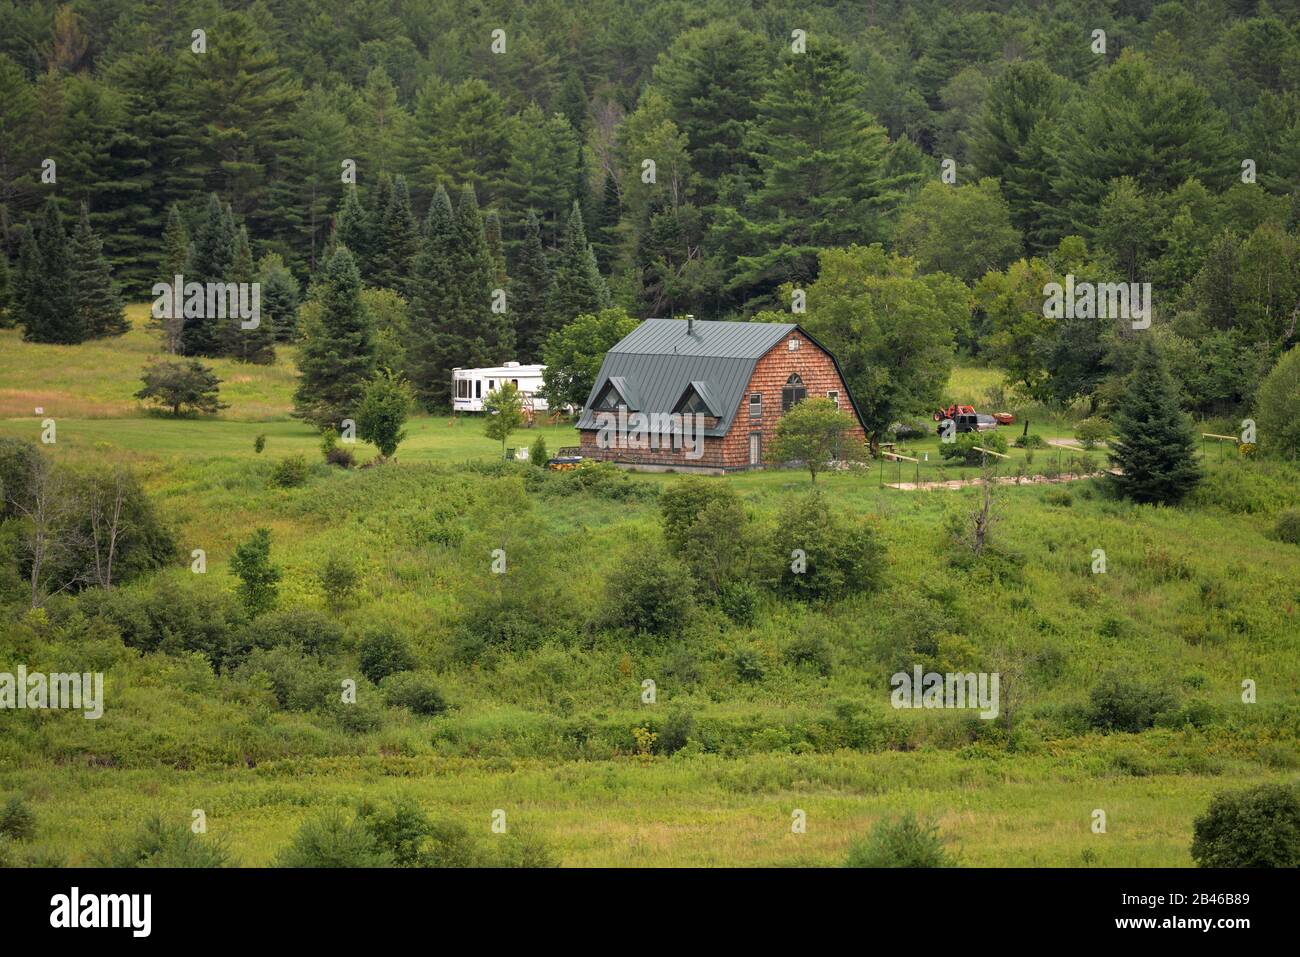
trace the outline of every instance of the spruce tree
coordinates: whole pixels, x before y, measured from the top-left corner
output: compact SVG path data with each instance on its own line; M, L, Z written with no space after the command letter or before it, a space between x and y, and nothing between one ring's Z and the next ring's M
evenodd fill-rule
M416 258L410 305L410 341L407 349L410 380L417 397L427 407L434 407L445 399L448 384L441 379L441 355L440 323L448 307L455 282L452 251L455 245L453 208L446 190L440 184L436 189L421 232L420 250Z
M209 198L204 219L196 231L187 284L191 281L202 284L231 282L230 276L234 262L236 233L232 214L214 192ZM206 315L206 304L203 316L189 316L184 319L181 335L182 350L185 355L218 356L227 343L222 335L221 322L216 317ZM182 304L177 302L176 309L180 309Z
M514 348L513 333L508 313L493 312L494 268L474 188L467 185L463 190L454 217L452 258L453 292L439 329L450 338L443 340L449 351L444 353L442 367L439 371L446 397L450 400L451 370L457 366L477 366L501 363L510 358Z
M281 257L274 253L266 253L260 263L258 279L261 284L262 322L270 322L276 342L289 342L296 338L298 309L301 295L298 281L285 266Z
M122 301L118 294L109 263L104 253L102 242L91 227L88 206L82 202L78 224L74 229L70 244L70 273L73 304L80 323L89 339L124 334L129 328Z
M380 261L384 253L384 228L389 216L389 208L393 201L393 182L389 173L381 173L368 201L366 224L365 256L354 252L363 279L368 283L373 283L379 270Z
M500 218L496 210L489 210L484 216L484 231L489 254L492 264L492 277L495 288L505 288L508 281L507 267Z
M11 272L9 267L8 258L2 247L0 247L0 328L8 328L12 323L12 314L9 307L12 301L12 288Z
M593 248L596 253L598 264L602 271L608 272L615 258L618 242L617 230L622 213L622 204L617 180L612 173L607 173L604 179L600 201L596 211L590 237Z
M259 286L257 325L250 328L244 328L244 319L239 315L228 315L223 322L223 334L226 344L224 353L240 361L261 364L273 363L275 358L274 350L275 332L273 321L265 309L266 302L262 297L263 289ZM229 282L250 287L258 278L247 230L241 226L236 236ZM251 298L251 288L248 293Z
M540 222L530 209L527 219L524 236L511 282L509 295L510 313L513 318L519 359L525 362L539 361L543 339L547 330L547 311L552 295L553 278L543 247Z
M419 226L413 212L405 178L399 174L393 178L391 191L379 226L374 257L375 269L372 281L374 285L394 290L409 299L413 262L418 251Z
M1147 338L1139 348L1135 365L1121 398L1115 419L1116 437L1111 443L1111 461L1121 472L1109 479L1118 493L1139 503L1176 504L1196 486L1202 474L1195 456L1195 438L1190 424L1180 408L1177 389L1156 349Z
M320 304L319 315L304 331L304 339L299 355L299 382L295 395L295 414L319 428L338 427L344 419L355 417L367 382L375 371L374 337L371 320L361 296L362 283L355 259L347 247L339 246L324 265L313 291Z
M368 217L355 185L348 185L345 190L344 196L335 218L333 242L345 246L360 260L364 260L369 254L369 232ZM328 258L332 253L328 249L322 258Z
M190 238L178 207L174 203L169 209L163 235L163 250L161 276L159 281L172 283L176 275L184 275L188 267L192 252Z
M570 321L579 314L593 314L610 306L611 302L607 286L599 271L595 254L586 237L580 205L575 200L567 222L564 239L555 261L554 280L547 312L547 322L542 336Z
M46 201L29 245L25 240L21 286L23 298L21 320L24 324L24 338L29 341L46 343L73 344L85 341L87 330L73 303L70 257L67 238L57 200L50 195Z

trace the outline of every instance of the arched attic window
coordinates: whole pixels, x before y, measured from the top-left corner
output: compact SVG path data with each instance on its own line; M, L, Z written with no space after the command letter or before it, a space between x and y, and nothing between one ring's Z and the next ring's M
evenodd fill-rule
M794 405L806 398L806 389L800 376L796 373L790 375L782 391L782 413L786 412Z

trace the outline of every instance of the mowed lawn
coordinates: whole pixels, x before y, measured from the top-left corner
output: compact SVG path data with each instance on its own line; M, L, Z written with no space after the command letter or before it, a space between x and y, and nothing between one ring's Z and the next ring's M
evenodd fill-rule
M744 686L717 667L688 700L728 744L721 752L637 755L630 730L646 719L638 701L640 676L660 659L608 645L532 652L492 669L465 665L438 675L454 709L440 718L410 718L340 746L305 715L264 714L215 689L210 672L142 660L125 668L123 707L94 723L68 719L44 728L46 749L0 764L0 793L22 792L37 808L43 841L76 865L153 810L186 822L197 808L242 865L268 865L306 816L366 799L409 798L490 838L491 813L504 809L510 827L541 834L565 865L836 865L852 840L881 818L912 810L937 822L964 864L974 866L1187 866L1193 820L1220 789L1295 776L1294 736L1283 709L1293 708L1300 551L1268 538L1270 515L1189 509L1138 512L1105 500L1085 481L1066 502L1043 486L1007 489L1000 535L1027 558L1023 582L980 587L991 596L980 616L1056 656L1058 678L1034 707L1076 706L1111 659L1169 671L1230 718L1225 727L1034 737L1019 752L961 738L952 714L905 714L918 730L895 748L801 750L799 730L849 700L875 721L895 720L867 654L888 609L886 596L827 614L785 609L744 636L770 661L767 682ZM473 580L465 550L415 543L422 515L435 513L446 473L503 494L500 519L556 544L567 584L592 604L601 598L608 557L635 553L659 522L655 503L581 496L512 498L511 479L489 480L458 466L500 456L478 417L415 416L393 467L346 472L320 464L319 435L291 416L292 347L268 368L215 361L229 408L217 417L176 419L146 411L131 397L156 338L136 305L133 331L117 340L64 349L22 343L15 330L0 330L0 435L39 439L44 418L55 418L58 439L49 452L86 466L126 461L140 470L184 548L206 548L212 587L232 587L226 564L233 546L261 524L272 529L284 604L324 609L314 571L329 553L347 553L366 571L358 603L339 614L350 634L378 621L401 625L423 656L438 653ZM937 557L944 519L973 503L974 491L906 492L882 488L875 468L817 479L837 508L880 517L894 586L888 601L973 587ZM804 625L829 635L840 653L835 673L825 679L779 667L781 645ZM773 470L726 477L754 512L764 517L809 483L805 472ZM627 743L597 758L573 757L555 739L571 718L621 730ZM953 375L953 398L978 403L1000 377L992 370L961 367ZM268 480L274 462L298 453L313 464L307 487L278 490ZM930 479L961 477L957 468L940 469L936 436L910 442ZM517 432L509 445L528 445L541 433L551 449L578 441L571 426ZM1263 717L1238 717L1241 676L1259 681ZM1070 434L1062 423L1034 415L1033 429L1049 439ZM1088 574L1094 547L1109 551L1110 574ZM222 759L254 747L279 748L270 757ZM910 479L906 464L886 467L885 480ZM794 811L806 812L807 833L790 830ZM1106 812L1107 833L1092 833L1092 814ZM1209 461L1215 474L1252 464ZM671 484L680 477L655 473L637 481ZM1039 448L1035 466L1057 453Z

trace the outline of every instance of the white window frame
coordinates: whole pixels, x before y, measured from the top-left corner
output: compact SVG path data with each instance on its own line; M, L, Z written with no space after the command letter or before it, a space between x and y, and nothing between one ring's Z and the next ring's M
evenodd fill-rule
M750 392L748 401L749 417L752 419L762 419L762 408L763 404L761 392ZM756 397L758 401L755 404Z

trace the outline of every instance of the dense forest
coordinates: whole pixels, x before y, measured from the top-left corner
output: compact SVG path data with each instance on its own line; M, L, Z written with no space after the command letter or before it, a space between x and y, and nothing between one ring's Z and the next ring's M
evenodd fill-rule
M106 0L99 2L0 4L0 247L6 317L39 341L70 341L123 329L115 294L139 301L178 271L198 280L262 280L275 328L233 344L198 324L174 336L173 351L271 360L275 341L311 333L296 328L300 288L309 299L333 248L347 246L376 318L377 363L400 367L428 406L444 404L450 367L544 357L547 339L576 316L615 307L633 317L773 318L807 295L809 318L838 347L875 338L863 364L899 363L891 412L918 412L935 397L909 380L909 356L941 382L955 350L1005 368L1010 383L1035 400L1107 406L1135 335L1112 318L1043 316L1043 286L1056 280L1150 282L1154 331L1189 409L1207 416L1245 411L1276 357L1296 342L1300 287L1300 4L1285 2L808 3L597 0L591 3L344 0L225 3ZM850 328L826 328L839 301L868 317ZM829 250L864 248L828 263Z

